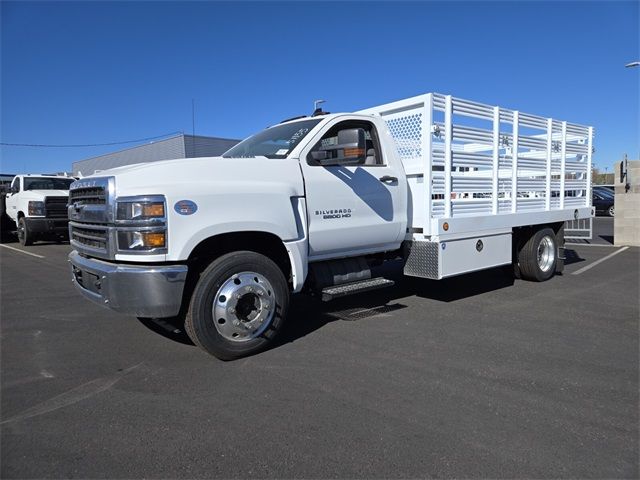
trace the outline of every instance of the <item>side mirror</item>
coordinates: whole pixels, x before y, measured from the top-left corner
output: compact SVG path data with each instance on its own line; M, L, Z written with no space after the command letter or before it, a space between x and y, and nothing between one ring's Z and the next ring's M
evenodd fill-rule
M337 137L338 145L336 147L346 149L360 149L364 150L365 146L365 133L364 129L360 128L355 128L353 129L348 129L339 131Z
M321 150L317 151L312 151L311 154L312 159L316 161L321 162L327 159L328 158L328 154L326 150Z
M361 128L355 128L337 131L337 143L322 146L318 151L312 153L312 158L319 161L323 165L355 165L363 162L365 158L366 142L365 131ZM317 158L313 153L318 154Z

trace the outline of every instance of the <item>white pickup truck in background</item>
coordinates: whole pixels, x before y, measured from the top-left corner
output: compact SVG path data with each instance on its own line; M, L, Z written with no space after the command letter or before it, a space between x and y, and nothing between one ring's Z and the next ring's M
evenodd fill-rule
M372 278L372 265L402 258L406 275L437 279L511 263L517 276L534 281L544 281L563 269L563 222L592 217L590 182L593 128L431 93L354 113L328 114L316 111L313 116L288 120L244 140L220 157L169 161L118 168L76 181L71 187L69 206L72 278L82 295L113 310L141 317L185 317L185 329L195 344L221 359L235 359L265 349L284 327L291 292L316 291L325 300L394 284L385 278Z
M66 238L68 234L68 221L67 208L69 189L75 178L66 176L37 174L29 174L27 175L16 175L13 180L9 191L6 195L5 202L6 214L16 225L18 239L23 246L28 246L38 239L51 238Z

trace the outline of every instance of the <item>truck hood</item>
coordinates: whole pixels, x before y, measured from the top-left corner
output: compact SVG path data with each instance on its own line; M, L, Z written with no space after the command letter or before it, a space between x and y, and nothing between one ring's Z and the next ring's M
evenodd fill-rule
M20 193L21 198L25 200L38 201L43 201L45 197L68 197L70 191L66 190L27 190Z
M277 188L291 196L304 196L304 187L301 172L297 159L269 159L265 157L245 158L202 157L196 158L159 161L125 166L103 171L86 178L112 176L116 179L116 191L118 196L163 194L171 196L175 195L187 198L190 193L202 193L208 190L226 191L230 194L249 187L257 193L263 188Z

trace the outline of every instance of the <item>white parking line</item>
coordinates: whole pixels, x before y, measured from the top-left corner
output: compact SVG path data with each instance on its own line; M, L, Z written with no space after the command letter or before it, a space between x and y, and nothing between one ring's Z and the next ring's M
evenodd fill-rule
M134 370L140 367L144 362L139 363L113 375L99 378L83 384L32 407L28 408L21 413L0 422L0 425L23 420L45 414L68 406L89 398L109 389L125 376Z
M45 256L40 255L29 252L13 247L4 244L0 244L0 246L14 251L18 252L35 257L40 258L45 258Z
M572 275L577 275L582 273L603 262L624 251L628 249L630 247L623 247L618 250L592 263L574 272L572 272Z
M565 245L576 246L600 247L615 248L619 248L619 246L610 244L597 244L581 243L573 242L575 243L569 242L565 242Z

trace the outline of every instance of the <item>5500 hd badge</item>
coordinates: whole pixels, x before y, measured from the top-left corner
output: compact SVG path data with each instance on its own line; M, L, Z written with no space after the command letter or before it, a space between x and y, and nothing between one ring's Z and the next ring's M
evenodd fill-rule
M348 209L321 210L316 210L315 213L316 216L322 216L323 219L334 219L347 218L351 217L352 209L346 208Z

